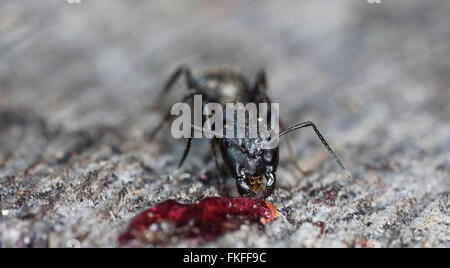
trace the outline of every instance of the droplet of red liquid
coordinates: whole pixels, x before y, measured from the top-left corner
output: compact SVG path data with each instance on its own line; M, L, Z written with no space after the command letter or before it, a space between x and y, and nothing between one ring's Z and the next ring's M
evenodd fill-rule
M172 200L165 201L135 216L130 222L126 232L119 237L118 241L121 246L131 245L135 239L140 239L147 237L144 232L149 232L149 228L152 224L164 221L170 222L175 228L174 234L182 237L199 238L205 241L210 241L229 231L236 230L244 223L257 223L261 226L271 221L276 215L276 211L274 207L267 202L256 198L240 197L231 198L213 197L209 197L193 204L182 204Z

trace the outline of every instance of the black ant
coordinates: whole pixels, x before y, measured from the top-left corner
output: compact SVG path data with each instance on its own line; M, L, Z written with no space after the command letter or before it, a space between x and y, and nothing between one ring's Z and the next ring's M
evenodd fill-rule
M262 145L261 139L255 138L239 138L213 137L210 142L216 167L220 170L217 158L217 144L219 146L222 157L228 169L236 180L238 192L243 196L254 196L261 185L265 176L266 181L264 194L265 198L273 193L276 183L276 172L279 160L279 148L265 149ZM163 99L180 76L184 74L189 92L181 101L185 102L192 99L194 95L202 95L203 105L213 102L223 105L227 103L272 103L267 93L266 76L264 70L258 73L254 84L250 86L248 80L239 72L227 69L205 71L201 76L193 76L188 66L182 65L169 77L157 100L160 105ZM351 175L323 137L313 122L307 121L293 125L283 130L278 134L277 138L300 128L312 127L318 137L347 178L351 180ZM163 125L175 119L174 115L169 112L149 137L151 142ZM182 166L189 152L193 137L189 137L184 152L178 166ZM292 160L292 150L289 143L289 151ZM300 172L304 173L297 165Z

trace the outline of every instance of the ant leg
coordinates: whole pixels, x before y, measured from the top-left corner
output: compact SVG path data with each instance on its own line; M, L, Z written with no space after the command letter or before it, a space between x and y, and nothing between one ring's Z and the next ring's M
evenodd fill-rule
M219 179L219 188L221 193L225 195L228 195L228 190L225 186L225 182L223 172L219 164L217 153L218 155L217 147L217 143L216 139L212 139L210 144L211 144L212 153L214 160L215 164Z
M340 168L345 177L351 181L352 180L352 176L350 172L346 169L344 165L337 156L328 144L321 134L318 129L313 122L309 121L306 121L292 126L280 132L279 137L283 135L298 129L306 127L312 127L318 137L331 156L335 161Z
M212 139L210 144L211 144L212 153L216 168L218 171L220 178L223 179L223 178L220 166L218 161L217 152L217 147L216 140L214 139Z
M175 116L168 112L164 118L157 126L150 135L148 139L149 142L152 142L156 136L165 124L170 122L175 119ZM195 91L190 93L183 98L181 102L185 102L195 95L196 93Z
M159 109L162 105L164 99L180 76L183 74L185 75L187 85L189 90L191 90L195 89L195 81L192 75L189 67L185 65L180 65L171 75L164 85L162 89L156 99L156 105Z
M195 81L191 73L190 68L185 65L180 65L176 70L169 78L166 82L163 88L158 95L156 104L159 108L163 104L163 100L180 76L184 74L186 79L186 83L190 92L190 93L183 98L181 102L185 102L196 94L197 92L195 89ZM154 131L150 134L149 141L150 142L154 141L153 140L165 124L171 122L175 117L169 111L165 117L157 126ZM178 169L182 166L189 152L192 142L192 138L188 138L185 150L181 159L178 165Z
M260 92L264 97L266 102L268 103L272 103L271 99L267 93L267 82L266 75L264 70L262 70L258 72L255 83L254 88L254 90L259 90L259 94ZM298 163L295 159L290 138L288 136L286 140L286 141L288 152L288 157L290 162L296 170L298 172L303 176L308 174L309 172L310 171L305 171ZM284 129L286 127L283 123L280 118L280 127Z
M218 170L219 176L222 183L223 177L221 170L218 162L217 153L216 140L214 139L212 139L210 144L211 144L212 153L216 168ZM193 135L194 127L195 126L191 125L192 132L191 134L191 138L189 138L187 139L187 143L182 157L180 162L178 166L180 168L184 162L189 152L191 144L192 144L192 139Z
M187 141L185 149L182 157L178 165L178 168L182 168L181 167L186 159L187 156L190 150L190 149L192 142L192 136L191 138L187 138Z
M255 88L259 88L262 91L266 91L267 89L267 83L266 74L264 70L261 70L257 73L255 83Z
M267 89L267 83L266 74L264 70L260 70L257 74L256 77L252 92L252 94L257 95L255 96L260 96L261 93L264 96L265 100L257 99L255 100L261 102L266 101L269 103L271 103L270 99L266 93Z
M162 128L165 124L171 122L174 118L174 116L170 114L167 114L165 117L156 127L151 133L149 136L148 141L150 143L151 143Z

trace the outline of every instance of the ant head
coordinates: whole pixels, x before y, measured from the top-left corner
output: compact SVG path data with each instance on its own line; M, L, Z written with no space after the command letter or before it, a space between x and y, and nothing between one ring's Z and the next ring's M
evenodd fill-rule
M258 191L265 177L267 181L267 174L272 174L275 172L278 165L278 147L271 149L265 149L264 145L265 139L257 138L226 139L220 139L222 156L229 168L234 178L242 180L242 182L246 184L247 188L254 193Z

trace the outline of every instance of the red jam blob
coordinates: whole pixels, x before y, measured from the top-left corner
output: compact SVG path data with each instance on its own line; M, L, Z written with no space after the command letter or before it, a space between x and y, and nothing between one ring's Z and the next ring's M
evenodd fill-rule
M240 197L229 198L217 197L209 197L192 204L182 204L172 200L168 200L158 204L151 208L144 211L133 218L130 222L126 232L119 237L118 241L121 246L131 245L135 239L142 239L152 224L164 221L170 222L176 229L174 233L179 236L191 238L200 238L204 241L210 241L227 232L239 229L242 224L257 223L263 226L274 218L277 213L274 207L267 202L256 198Z

